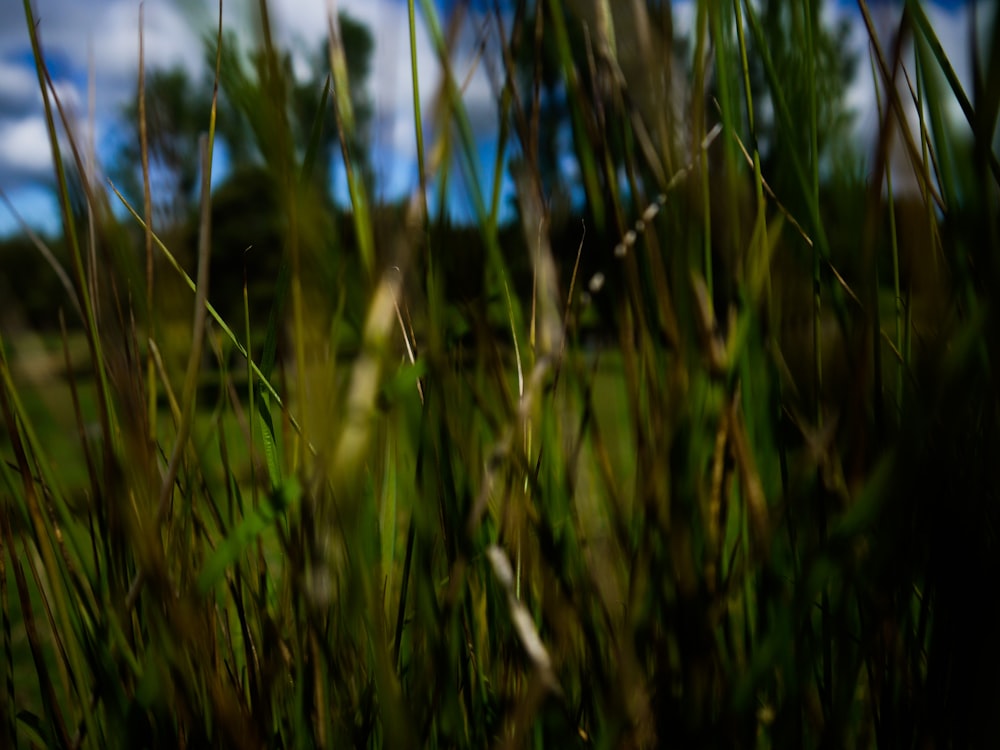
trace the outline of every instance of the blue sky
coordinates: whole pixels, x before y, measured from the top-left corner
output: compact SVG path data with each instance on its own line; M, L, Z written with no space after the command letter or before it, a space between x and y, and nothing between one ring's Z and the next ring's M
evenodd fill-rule
M33 0L53 77L63 100L75 114L84 143L93 137L99 162L108 160L113 148L115 115L136 90L139 0ZM53 232L57 225L55 204L48 188L52 169L21 3L0 2L0 187L25 219L37 228ZM395 198L410 192L417 183L405 0L339 0L335 5L367 25L374 35L376 44L369 88L376 109L375 164L383 196ZM145 0L145 41L147 66L182 65L200 76L203 57L199 31L213 22L215 3L192 0ZM475 65L476 13L472 13L453 56L453 67L460 76L474 70L464 96L479 143L483 177L489 179L497 128L494 94L485 63ZM315 49L326 28L327 0L271 0L270 6L280 41L291 49ZM969 4L956 0L942 0L927 6L936 29L968 91L971 66L968 60ZM864 55L859 78L848 93L848 102L859 114L857 125L859 139L869 138L875 123L873 88ZM421 93L425 111L429 110L441 76L428 36L422 27L418 36L418 60L422 72ZM865 54L867 39L854 2L827 2L823 16L828 20L846 16L852 23L851 46ZM225 24L246 34L252 33L254 1L230 0L225 3ZM888 34L896 25L900 3L872 2L872 12L881 33ZM692 12L689 2L674 2L675 28L681 33L690 28ZM14 231L18 225L8 208L0 203L0 236ZM453 212L468 216L469 209L455 191ZM89 117L88 78L93 70L93 118ZM439 7L455 4L455 0L438 0Z

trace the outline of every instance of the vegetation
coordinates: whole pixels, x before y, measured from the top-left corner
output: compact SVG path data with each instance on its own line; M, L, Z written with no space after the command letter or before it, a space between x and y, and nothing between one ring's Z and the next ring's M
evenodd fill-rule
M864 0L858 4L870 34L871 59L845 60L816 3L696 3L693 45L675 47L670 4L525 0L508 12L479 17L502 61L496 75L500 134L493 165L482 164L449 44L475 13L461 4L445 19L431 2L408 1L420 186L400 205L377 205L366 140L364 30L335 18L325 53L329 73L300 88L269 31L265 1L257 50L239 50L220 26L210 42L211 97L169 102L181 84L169 73L141 75L122 201L132 218L117 222L98 175L86 171L47 73L28 0L24 10L50 131L64 230L41 273L27 252L2 256L4 280L23 291L0 310L0 597L3 601L0 731L11 747L677 746L963 746L995 743L1000 631L998 529L1000 168L994 148L1000 99L1000 17L976 57L974 91L963 91L920 3L904 3L895 41L877 37ZM872 168L862 175L839 102L848 74L869 70L880 86L880 131ZM445 72L434 113L421 112L414 36L420 11ZM476 223L459 228L426 207L460 179ZM238 155L230 183L209 190L216 136ZM500 225L503 170L516 184L516 223ZM351 206L339 209L328 193L334 168L347 178Z

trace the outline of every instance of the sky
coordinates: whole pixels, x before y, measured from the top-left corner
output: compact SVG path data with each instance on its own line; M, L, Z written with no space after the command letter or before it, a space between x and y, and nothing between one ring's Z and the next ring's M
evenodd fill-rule
M137 89L140 0L32 0L39 30L56 89L76 120L75 128L83 143L94 143L99 163L109 161L115 144L115 118ZM291 50L314 50L325 35L330 6L367 25L376 41L368 90L375 106L374 163L382 197L395 198L410 192L417 181L406 0L272 0L269 4L279 43ZM51 189L52 164L22 4L11 0L0 4L0 186L19 214L34 227L54 234L59 224ZM196 78L202 75L204 56L201 33L215 24L218 4L200 0L144 0L144 30L146 68L182 65ZM451 64L460 80L471 74L463 95L485 165L491 165L497 134L495 95L486 62L476 63L476 38L484 19L473 11L465 24ZM847 102L858 114L855 125L858 141L869 145L876 124L875 101L867 55L867 36L854 2L828 0L823 14L827 21L841 17L850 20L852 49L862 54L859 75L848 91ZM941 0L927 5L928 14L967 92L971 92L971 62L967 54L971 13L968 2ZM429 111L440 81L440 69L422 18L418 16L418 62L423 110ZM252 35L254 1L230 0L224 3L224 26ZM870 2L878 30L887 40L899 16L899 3ZM674 2L675 28L680 34L690 29L693 14L691 2ZM6 205L0 204L0 236L15 232L19 224ZM458 215L469 212L469 205L452 207ZM443 11L456 0L436 0Z

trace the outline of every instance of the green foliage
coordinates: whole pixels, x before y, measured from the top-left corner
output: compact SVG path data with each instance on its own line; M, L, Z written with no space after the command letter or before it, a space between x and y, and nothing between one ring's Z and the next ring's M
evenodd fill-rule
M164 204L159 207L163 219L160 223L167 224L183 219L192 205L196 205L199 185L197 135L207 127L212 104L212 83L211 78L193 81L183 67L151 71L145 83L148 148L152 167L159 179L155 185L155 198ZM138 101L128 104L121 116L126 126L119 158L113 168L120 175L123 186L134 199L142 195L142 179Z
M882 87L887 123L917 99L922 117L906 137L917 192L894 193L886 127L870 178L843 164L841 92L850 69L814 3L696 3L694 48L675 56L669 3L519 3L503 36L497 165L511 158L519 223L498 226L499 183L486 188L445 26L429 1L420 6L443 70L434 143L425 143L418 95L413 119L423 173L419 191L399 206L375 206L365 157L364 33L343 27L324 54L335 87L298 88L262 14L262 39L248 58L220 28L211 43L220 94L191 117L248 159L210 196L211 136L199 150L181 127L148 148L189 155L191 228L161 234L146 212L126 204L160 261L139 281L131 241L83 182L74 199L53 127L65 251L80 330L62 334L62 366L38 367L22 325L0 328L0 597L3 601L0 731L12 746L104 747L581 746L988 746L995 741L1000 604L989 583L1000 573L996 456L1000 450L996 132L1000 82L984 77L966 97L918 4L906 5L916 57L912 90ZM425 191L452 181L459 165L476 224L458 228L427 217ZM352 212L340 215L328 197L327 155L342 133ZM48 307L26 293L30 324L46 325L70 294L56 284ZM872 30L872 73L885 83L896 65ZM147 78L148 94L181 86L167 74ZM42 83L45 69L29 4L24 5ZM555 193L584 195L583 223ZM960 129L945 113L954 98L968 123ZM573 159L577 169L558 174L555 159ZM671 69L690 64L691 88ZM163 116L187 118L189 101Z

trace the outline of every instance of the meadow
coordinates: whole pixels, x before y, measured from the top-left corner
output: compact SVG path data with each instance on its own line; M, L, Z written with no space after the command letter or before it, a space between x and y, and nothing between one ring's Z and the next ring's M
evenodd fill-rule
M520 1L497 12L408 0L419 184L403 201L385 206L364 154L359 95L338 18L331 18L326 84L302 109L285 52L276 46L260 0L261 35L247 60L221 25L205 38L213 98L187 154L197 155L190 206L165 222L150 171L157 144L140 71L131 190L91 168L47 73L43 27L23 3L48 124L63 229L60 239L31 238L48 265L36 278L5 267L7 302L0 306L0 597L3 601L0 747L807 747L988 746L998 740L1000 407L998 383L1000 17L983 9L974 90L965 92L921 2L900 3L892 37L878 35L865 0L857 8L869 35L869 56L849 61L843 32L822 27L818 2L695 2L692 38L676 41L670 3ZM466 23L490 38L500 137L488 164L469 118L452 46ZM879 85L878 135L867 161L854 147L842 93L850 75L870 75ZM228 192L210 189L214 148L237 118L254 154ZM422 111L416 41L419 13L445 73L432 112ZM475 220L458 227L443 207L452 184L464 189ZM348 186L349 206L331 200L327 144ZM502 174L514 181L515 220L502 222ZM253 184L253 203L231 193Z

